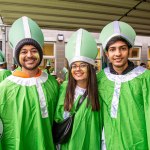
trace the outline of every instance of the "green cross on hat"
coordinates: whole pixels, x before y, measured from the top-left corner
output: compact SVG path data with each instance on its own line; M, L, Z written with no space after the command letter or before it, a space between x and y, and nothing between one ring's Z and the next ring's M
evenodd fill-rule
M133 28L128 24L124 22L120 21L114 21L110 23L105 26L102 30L100 34L100 38L99 39L102 44L104 50L105 50L107 43L114 37L119 36L123 38L133 46L134 44L135 39L136 35L136 34Z
M73 62L78 61L83 61L93 65L95 64L95 59L97 55L98 51L96 42L93 36L87 31L83 29L80 29L76 31L70 38L66 46L65 52L65 56L67 59L69 63L70 66Z

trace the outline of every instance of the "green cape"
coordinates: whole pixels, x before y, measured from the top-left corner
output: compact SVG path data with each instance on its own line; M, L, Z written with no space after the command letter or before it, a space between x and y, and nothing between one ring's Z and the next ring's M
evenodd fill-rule
M1 144L2 150L54 150L54 146L52 138L52 133L51 133L54 116L54 112L56 107L58 91L58 84L56 80L52 76L45 74L47 73L42 73L41 76L34 78L24 78L18 77L11 75L0 84L0 116L2 119L4 126L4 132L1 140Z
M150 113L150 72L149 70L143 71L139 66L129 73L125 75L114 75L109 72L107 68L97 74L98 83L99 91L101 98L103 107L102 112L103 110L104 126L105 138L106 146L107 150L146 150L150 149L150 127L149 129L150 119L149 115ZM117 93L118 98L119 102L117 104L117 98L113 105L113 101L114 89L118 86ZM118 91L119 87L117 83L117 81L121 81L120 92ZM113 106L117 109L114 111L112 111Z

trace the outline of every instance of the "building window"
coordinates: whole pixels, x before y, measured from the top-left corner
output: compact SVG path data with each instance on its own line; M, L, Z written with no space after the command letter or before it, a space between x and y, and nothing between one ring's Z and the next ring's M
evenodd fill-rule
M147 64L147 68L150 69L150 47L148 47L148 59Z
M56 62L55 47L55 43L44 42L46 43L44 43L43 52L43 59L40 65L40 68L43 69L47 66L46 65L50 63L51 69L51 74L55 74L56 70Z
M140 65L141 55L141 47L133 47L130 51L129 56L129 60L130 60L136 65Z

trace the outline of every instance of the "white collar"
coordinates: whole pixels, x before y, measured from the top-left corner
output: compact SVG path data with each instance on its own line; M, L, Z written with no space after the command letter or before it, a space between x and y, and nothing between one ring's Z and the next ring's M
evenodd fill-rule
M48 74L44 72L42 72L42 73L39 77L25 78L19 77L12 75L11 74L8 78L7 76L7 79L19 85L28 86L32 86L37 84L38 83L42 83L46 82L46 81L48 78Z
M140 75L146 71L147 69L143 67L139 66L133 69L133 70L124 75L117 75L110 73L110 71L109 67L105 68L104 71L108 79L115 82L124 82L129 81Z

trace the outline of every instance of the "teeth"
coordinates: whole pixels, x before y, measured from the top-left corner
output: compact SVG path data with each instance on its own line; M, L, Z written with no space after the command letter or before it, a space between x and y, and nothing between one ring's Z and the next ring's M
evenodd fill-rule
M77 77L78 75L78 77L83 75L81 74L76 74Z
M121 59L114 59L117 61L121 61Z

